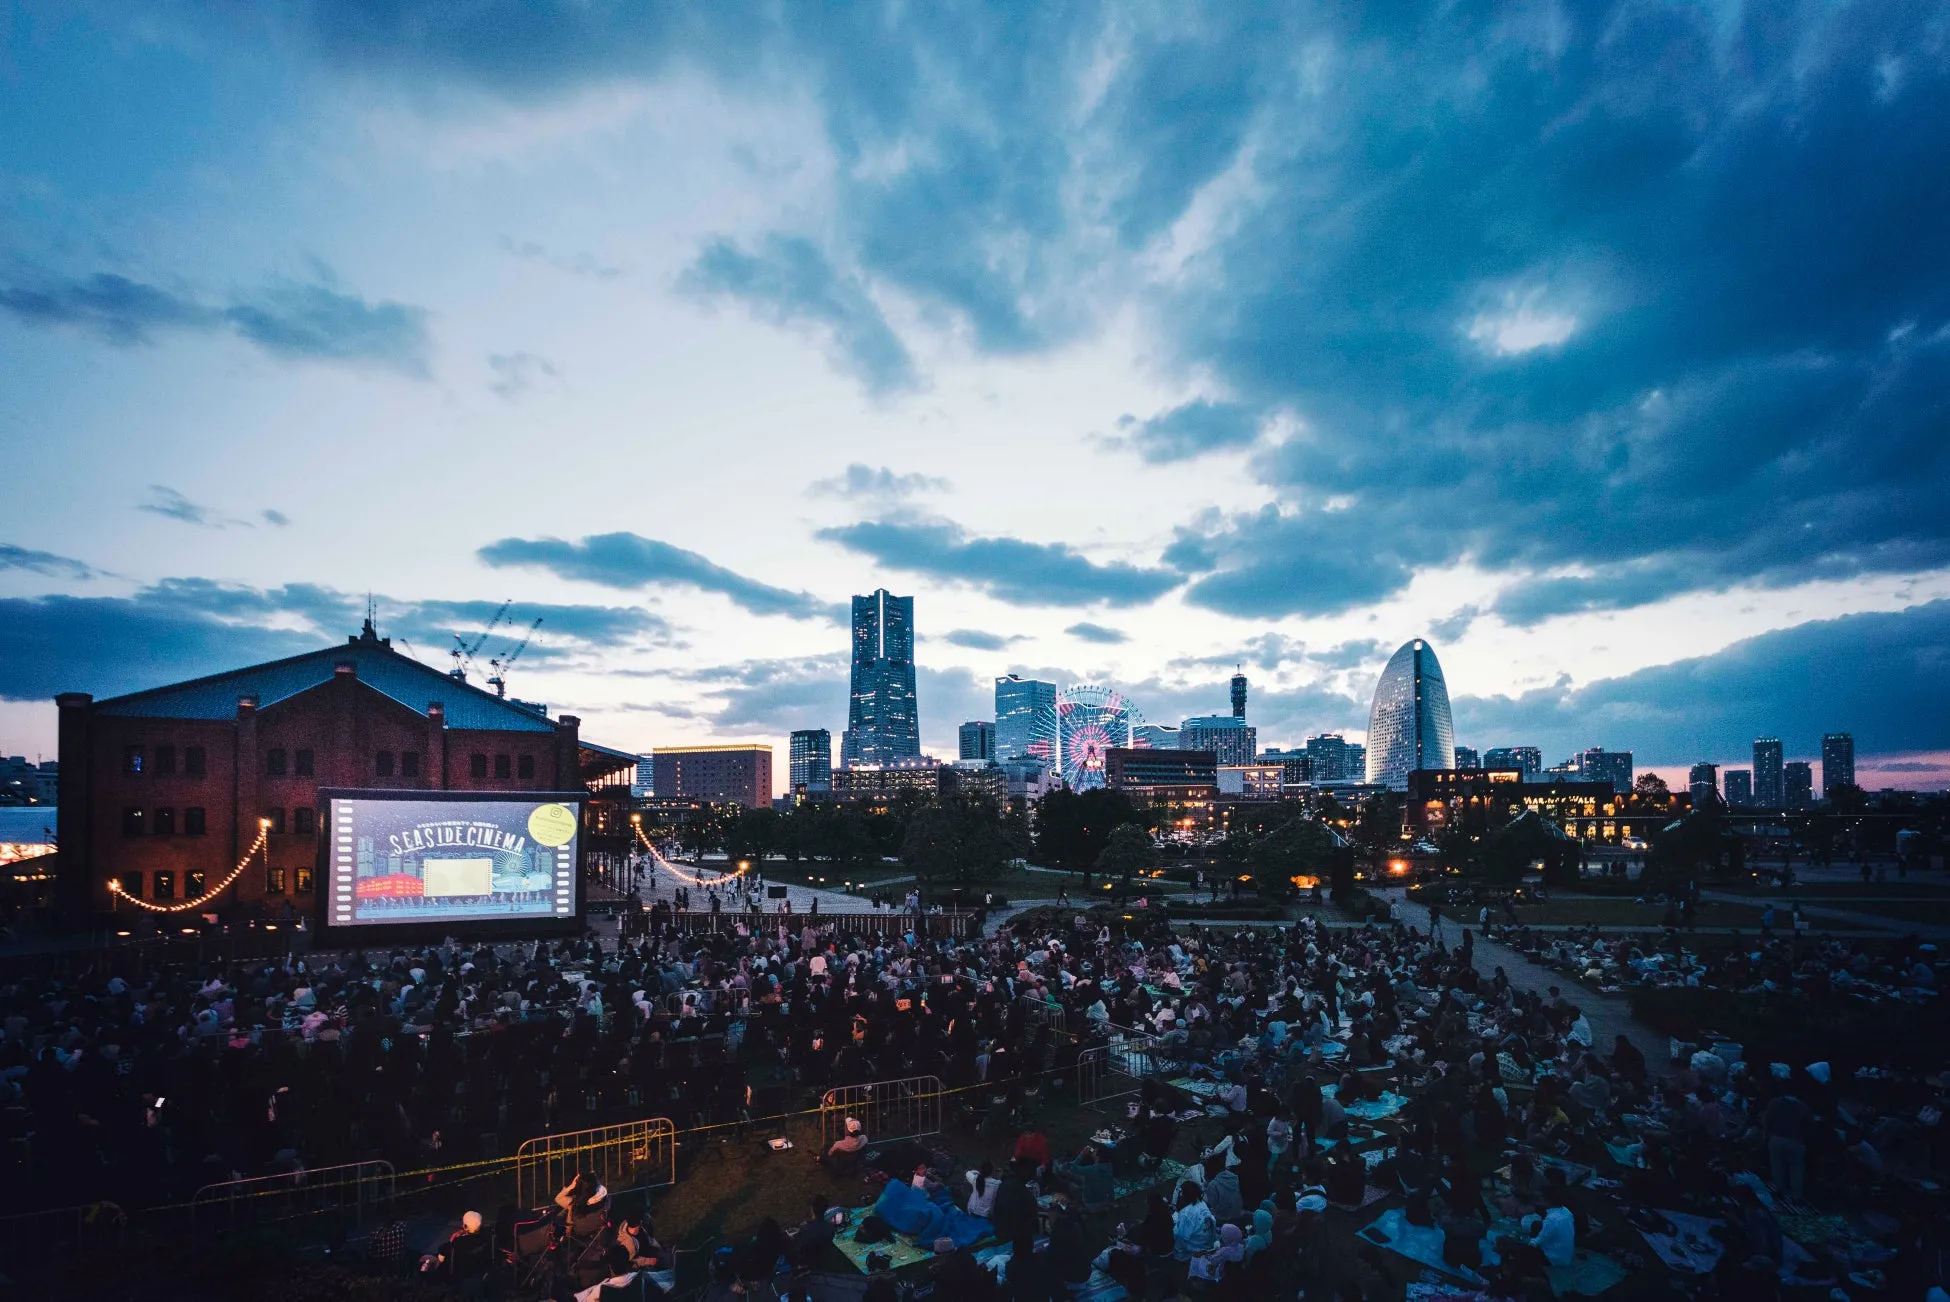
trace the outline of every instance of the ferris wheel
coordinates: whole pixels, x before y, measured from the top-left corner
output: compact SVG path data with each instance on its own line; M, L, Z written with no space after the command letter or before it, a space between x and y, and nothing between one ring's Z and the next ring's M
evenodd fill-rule
M1061 769L1065 781L1072 790L1088 790L1105 785L1105 751L1131 746L1134 728L1142 723L1142 715L1134 703L1113 688L1077 684L1056 695Z

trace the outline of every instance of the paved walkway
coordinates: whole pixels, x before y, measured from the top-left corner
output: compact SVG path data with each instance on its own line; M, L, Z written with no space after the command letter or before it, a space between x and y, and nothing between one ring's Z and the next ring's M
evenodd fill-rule
M1498 942L1487 940L1477 931L1473 938L1472 964L1481 976L1492 976L1499 966L1514 986L1544 994L1554 985L1591 1020L1597 1051L1608 1054L1618 1035L1623 1035L1646 1056L1648 1067L1657 1072L1669 1060L1670 1040L1634 1020L1627 996L1600 994L1530 960L1520 952ZM1400 904L1403 922L1426 933L1430 930L1428 907L1406 900L1404 890L1397 888L1377 894ZM1453 946L1460 944L1463 925L1452 917L1443 919L1437 936Z

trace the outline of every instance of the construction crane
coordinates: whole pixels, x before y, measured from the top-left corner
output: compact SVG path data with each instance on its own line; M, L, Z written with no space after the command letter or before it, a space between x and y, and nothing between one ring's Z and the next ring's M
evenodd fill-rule
M471 645L457 633L453 634L456 645L449 651L454 663L448 675L457 681L466 682L467 673L473 666L474 659L492 632L504 619L512 603L511 598L502 603L494 616L483 629Z
M543 622L543 617L537 617L519 643L503 653L501 657L489 660L493 673L486 681L495 691L496 697L505 697L505 671L513 666Z

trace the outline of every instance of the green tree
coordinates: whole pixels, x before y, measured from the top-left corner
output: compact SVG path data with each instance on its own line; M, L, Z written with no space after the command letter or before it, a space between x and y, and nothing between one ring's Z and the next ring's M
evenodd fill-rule
M1108 843L1113 829L1127 823L1143 823L1123 791L1101 788L1079 793L1060 788L1045 797L1038 809L1037 848L1043 863L1085 873L1086 877Z
M1647 772L1638 775L1634 783L1632 794L1638 798L1650 802L1664 803L1670 799L1670 791L1667 783L1657 773Z
M1402 795L1391 790L1384 790L1369 797L1363 805L1354 830L1358 839L1372 852L1386 854L1400 845L1404 824Z
M1128 822L1113 828L1102 851L1098 855L1094 867L1108 878L1116 878L1127 890L1133 877L1139 873L1152 871L1158 861L1158 850L1150 834L1138 823Z
M1034 854L1035 848L1031 824L1026 809L1018 805L1013 805L1001 819L1000 831L1011 858L1027 860Z
M1506 885L1515 885L1535 863L1543 863L1546 882L1563 882L1567 863L1573 876L1581 854L1579 847L1556 825L1527 810L1489 835L1482 843L1479 857L1486 876L1492 881Z
M993 807L984 802L942 804L915 808L908 818L900 852L902 863L927 886L967 886L993 876L1000 871L1007 859L1007 846L1000 829L1000 819Z
M1281 823L1255 839L1245 857L1245 870L1252 878L1260 896L1270 899L1282 898L1296 890L1291 879L1297 876L1309 876L1326 881L1332 876L1336 846L1334 837L1322 824L1311 819L1295 818Z

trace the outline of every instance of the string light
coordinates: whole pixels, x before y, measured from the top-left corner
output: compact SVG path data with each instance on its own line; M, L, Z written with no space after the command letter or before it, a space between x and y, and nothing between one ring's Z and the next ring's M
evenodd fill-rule
M269 819L259 819L259 835L230 874L217 885L197 898L170 905L161 905L146 901L125 891L118 879L110 879L106 888L113 894L137 906L155 913L181 913L194 910L216 898L242 874L258 851L266 846L270 827Z
M661 855L644 834L639 816L632 815L632 824L636 837L658 866L688 885L710 889L722 886L745 876L752 866L749 862L742 861L735 872L721 875L714 879L707 879L689 874Z

